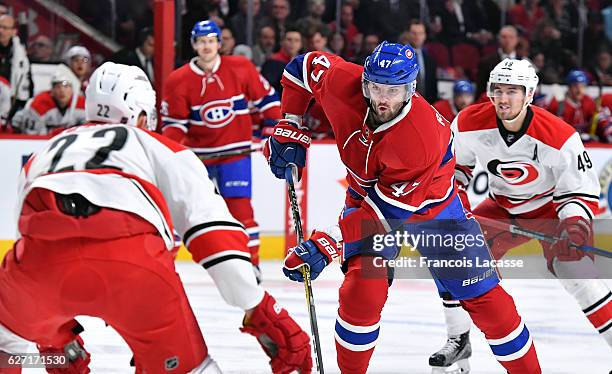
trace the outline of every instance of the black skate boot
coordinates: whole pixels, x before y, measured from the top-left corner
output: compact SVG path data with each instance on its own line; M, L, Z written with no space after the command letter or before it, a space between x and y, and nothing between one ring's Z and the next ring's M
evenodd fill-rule
M432 374L468 374L470 369L468 360L472 353L471 346L469 339L469 331L462 334L449 337L444 347L429 357L429 364L432 368Z

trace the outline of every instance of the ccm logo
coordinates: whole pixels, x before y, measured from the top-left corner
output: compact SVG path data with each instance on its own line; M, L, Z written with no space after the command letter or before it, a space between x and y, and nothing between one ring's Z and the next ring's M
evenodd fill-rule
M307 145L310 145L311 141L310 137L302 133L293 130L280 128L276 128L274 131L274 135L277 136L287 138L303 143Z
M335 260L340 257L335 247L325 238L320 238L316 240L329 254L333 262Z

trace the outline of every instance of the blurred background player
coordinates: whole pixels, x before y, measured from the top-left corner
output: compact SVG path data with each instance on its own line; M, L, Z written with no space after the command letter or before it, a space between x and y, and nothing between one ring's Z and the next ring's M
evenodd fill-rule
M219 55L221 31L213 21L202 21L195 24L191 33L192 48L198 53L192 60L169 75L164 92L165 96L162 103L163 135L185 145L201 156L236 150L250 150L252 143L252 125L248 107L249 100L260 111L265 120L277 121L280 117L279 100L274 90L258 72L253 64L242 56L223 56ZM255 220L251 203L252 189L251 160L250 153L243 155L214 159L205 162L206 167L219 192L226 202L232 215L243 224L250 236L249 245L254 270L259 274L259 229Z
M156 127L155 94L143 71L136 67L107 62L95 71L87 91L87 118L90 123L51 139L43 149L32 157L23 169L20 195L19 240L6 256L0 271L0 342L10 341L11 332L36 343L42 353L63 353L66 345L79 350L66 373L87 373L89 356L84 350L75 315L89 315L102 318L124 338L134 353L136 372L158 373L167 371L209 373L221 373L208 354L206 346L174 266L172 250L174 246L173 227L180 233L194 260L208 270L224 300L229 304L245 310L242 331L255 336L271 359L273 373L287 373L293 370L310 373L311 364L309 338L273 297L258 286L249 261L248 237L242 225L232 217L198 158L185 147L148 130ZM9 347L0 345L0 351L7 351Z
M600 129L604 129L609 122L602 117L600 122L595 124L595 128L592 129L593 118L596 112L596 105L595 100L585 93L589 80L586 74L580 70L571 70L565 79L568 88L564 100L559 102L554 96L549 104L548 110L555 115L561 118L565 122L573 126L580 135L581 139L585 142L596 140L601 133Z
M455 174L465 208L470 209L466 191L472 176L474 165L478 162L488 170L490 196L472 210L474 215L498 220L510 220L520 226L566 238L553 244L541 241L548 269L574 298L591 323L612 348L612 294L605 282L595 278L597 274L592 257L569 246L569 241L578 245L593 245L592 221L598 206L600 188L597 175L579 136L572 127L545 110L531 104L538 82L535 70L527 60L504 59L491 71L487 91L491 102L473 105L459 113L452 125L455 135L457 163ZM451 365L469 344L470 318L457 301L445 300L443 304L449 336L447 346L432 356L429 362ZM510 249L526 242L531 239L488 227L483 220L486 237L494 258L499 259Z
M27 101L32 97L33 91L33 84L31 78L30 65L25 48L22 44L18 35L17 21L10 15L4 14L0 16L0 77L4 77L10 83L11 93L11 109L7 117L10 120L17 110L23 108Z
M475 90L473 85L470 81L464 80L458 80L453 86L453 99L445 99L439 100L433 104L434 108L446 119L451 123L457 114L457 113L474 102L474 98Z
M285 260L283 271L290 280L303 281L300 268L308 264L313 280L334 260L340 260L345 277L339 291L339 307L335 330L337 360L342 373L358 374L365 373L377 342L381 326L381 314L393 276L392 270L373 258L395 259L399 250L395 245L378 251L372 247L372 236L402 229L420 235L444 235L450 232L463 235L482 235L475 219L466 217L455 187L453 174L455 162L450 124L443 118L415 91L419 67L416 54L411 46L382 42L366 60L364 67L349 63L337 56L323 52L313 52L294 58L287 66L283 75L282 111L286 117L276 126L264 149L272 171L277 178L284 178L286 170L294 165L303 169L310 140L308 129L302 127L301 119L313 98L321 105L331 124L342 159L348 170L348 187L344 211L337 225L323 230L315 230L309 239L291 250ZM516 310L513 299L500 285L496 272L491 268L463 267L454 270L429 268L441 295L455 295L469 312L476 325L483 331L498 361L511 374L541 373L534 345L529 332ZM453 246L419 245L420 254L429 258L491 258L485 242L470 247L468 251L459 252ZM475 278L479 280L468 284L463 281Z
M56 134L68 128L80 125L85 122L85 100L78 89L74 90L74 85L78 84L78 80L75 80L69 69L63 65L59 65L51 79L51 90L42 92L29 101L24 109L16 113L12 120L12 126L18 132L30 135L39 135Z

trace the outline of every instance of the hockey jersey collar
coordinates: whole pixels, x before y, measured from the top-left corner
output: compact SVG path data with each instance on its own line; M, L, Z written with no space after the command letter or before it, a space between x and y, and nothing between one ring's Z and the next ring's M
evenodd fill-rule
M203 76L207 75L206 74L196 63L198 57L195 57L190 60L189 65L192 71L197 74ZM218 70L220 66L221 62L221 56L218 56L218 57L214 65L211 73L216 73Z
M514 132L508 131L504 126L501 120L496 116L496 121L497 125L500 135L507 146L508 147L512 146L515 143L524 135L525 135L530 125L533 118L533 111L530 106L528 106L526 116L521 127L518 131Z
M397 116L393 119L389 121L382 124L373 131L373 133L379 133L387 130L399 122L406 117L406 115L410 112L413 100L411 99L404 107ZM364 121L366 120L370 110L369 106Z

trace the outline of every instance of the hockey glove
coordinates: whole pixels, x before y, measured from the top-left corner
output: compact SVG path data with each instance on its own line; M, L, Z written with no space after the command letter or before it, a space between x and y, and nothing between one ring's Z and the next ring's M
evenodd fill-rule
M341 244L327 233L320 231L314 231L309 240L305 241L296 247L289 250L289 252L284 261L283 272L289 279L300 282L304 281L300 267L304 266L308 266L310 270L310 276L312 280L316 279L326 266L334 260L341 257L342 249Z
M306 158L306 152L311 142L311 137L307 130L299 127L298 123L292 120L282 118L274 128L272 134L265 144L263 150L264 155L270 166L271 170L276 177L280 179L285 179L285 169L289 168L293 163L298 169L298 180L301 179L302 170L305 166Z
M273 373L290 373L297 370L302 374L310 374L312 369L311 347L309 341L309 337L289 315L286 310L279 306L274 298L266 292L261 303L257 305L249 317L244 319L241 331L255 336L265 352L271 359L270 363Z
M585 252L577 249L575 246L570 246L570 244L574 244L578 246L590 244L592 243L592 227L590 222L584 218L576 216L567 218L561 221L557 229L557 236L563 238L554 243L551 248L553 252L559 261L577 261L584 257Z
M38 349L41 355L66 355L68 367L50 368L46 369L49 374L86 374L91 372L88 366L90 362L90 354L85 350L83 341L80 336L76 336L76 338L61 348L38 345Z

